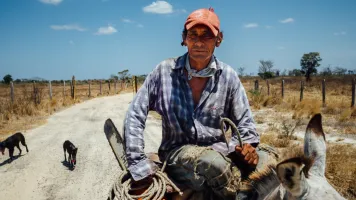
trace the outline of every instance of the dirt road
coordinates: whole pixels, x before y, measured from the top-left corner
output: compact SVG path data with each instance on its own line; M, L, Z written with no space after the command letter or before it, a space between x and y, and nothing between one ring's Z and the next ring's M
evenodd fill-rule
M103 126L106 119L111 118L116 125L119 131L121 131L125 113L134 94L130 93L111 97L98 98L79 104L53 115L48 119L48 123L42 126L25 133L26 140L29 148L29 154L22 145L22 155L9 164L5 161L9 158L7 149L5 155L0 157L0 199L15 200L50 200L54 199L59 200L64 199L69 200L106 199L111 185L116 177L119 167L107 141L103 131ZM147 144L145 151L148 152L157 150L161 138L160 134L161 128L161 123L153 118L148 118L145 133L150 136L145 138ZM78 148L77 166L74 171L69 170L63 163L64 159L62 144L67 139L71 140ZM19 151L15 148L15 156Z

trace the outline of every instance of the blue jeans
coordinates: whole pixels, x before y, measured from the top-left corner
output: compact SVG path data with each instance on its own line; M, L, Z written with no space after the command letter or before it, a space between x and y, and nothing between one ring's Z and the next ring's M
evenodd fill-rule
M247 176L248 174L242 174L239 172L230 158L210 148L191 145L186 145L176 150L174 150L167 159L166 171L169 175L178 185L182 185L195 191L203 191L204 195L204 199L209 199L232 200L237 198L238 186L242 176ZM256 169L260 169L264 167L270 157L268 153L257 147L256 150L259 157L259 161ZM243 195L238 196L243 200Z

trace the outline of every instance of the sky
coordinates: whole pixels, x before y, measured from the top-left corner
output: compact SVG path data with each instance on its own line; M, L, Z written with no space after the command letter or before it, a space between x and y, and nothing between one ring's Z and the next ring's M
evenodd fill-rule
M49 80L70 79L73 74L78 79L96 79L109 78L111 74L127 69L131 75L141 75L150 73L157 64L165 59L182 55L188 50L180 45L183 26L188 14L197 9L213 7L219 17L225 41L215 51L215 56L235 69L245 67L245 73L258 74L258 60L273 60L275 69L285 70L300 69L300 60L303 54L316 51L320 53L322 60L319 70L330 65L356 70L356 0L348 0L212 0L196 1L180 0L158 1L146 0L0 0L0 79L7 74L11 74L14 79L40 77Z

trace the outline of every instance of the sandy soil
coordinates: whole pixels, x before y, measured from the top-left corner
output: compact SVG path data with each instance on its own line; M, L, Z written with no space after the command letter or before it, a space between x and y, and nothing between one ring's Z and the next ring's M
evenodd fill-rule
M125 113L133 97L133 93L131 93L110 97L97 98L74 106L53 115L48 119L48 123L25 133L26 140L29 150L28 154L20 144L23 154L11 163L7 164L8 154L8 150L5 151L5 155L0 157L0 199L18 200L69 199L77 200L92 199L106 199L110 188L116 177L119 167L103 131L103 126L106 119L111 117L120 132L122 129L122 124ZM145 131L147 146L145 152L157 151L161 136L160 137L161 124L156 120L151 117L147 121L147 127ZM78 147L77 164L76 168L72 171L67 168L63 163L64 159L62 144L67 138ZM15 148L15 156L19 151Z

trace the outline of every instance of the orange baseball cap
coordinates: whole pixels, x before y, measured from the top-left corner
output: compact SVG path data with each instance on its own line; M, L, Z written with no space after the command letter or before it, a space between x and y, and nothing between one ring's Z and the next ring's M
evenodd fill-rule
M205 9L204 7L203 9L199 9L192 12L188 17L185 23L185 26L187 30L198 24L202 24L208 26L216 37L220 29L220 22L218 17L215 13L213 8Z

